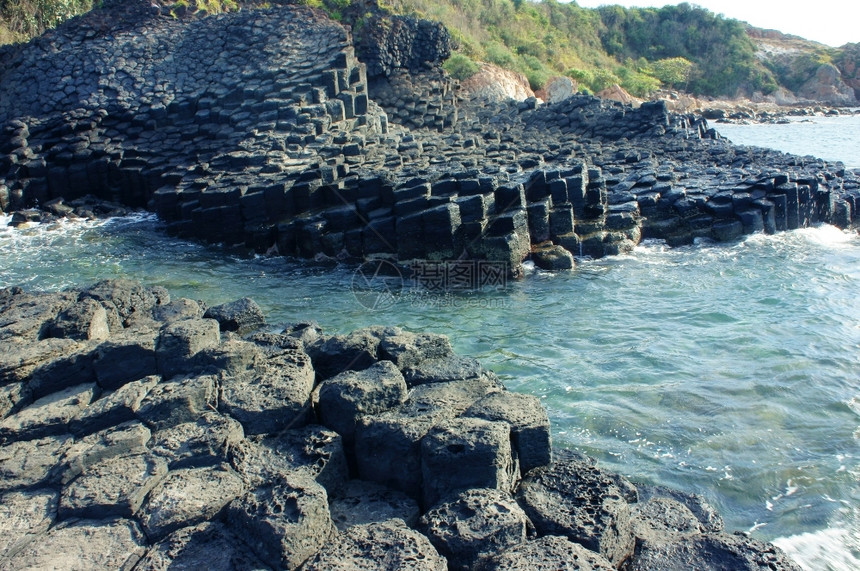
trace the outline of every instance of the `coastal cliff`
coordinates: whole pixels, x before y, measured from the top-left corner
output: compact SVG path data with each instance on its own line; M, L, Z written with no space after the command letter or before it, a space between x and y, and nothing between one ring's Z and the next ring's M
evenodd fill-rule
M311 323L270 326L257 304L247 298L212 307L131 281L110 279L79 290L34 294L15 287L0 290L0 490L0 567L7 569L42 567L77 569L382 569L583 570L687 568L797 570L778 548L726 530L721 518L702 498L658 486L636 485L579 454L552 448L550 423L538 397L508 392L496 376L475 360L455 354L444 335L412 333L393 327L372 327L341 335L328 335Z
M848 228L856 219L860 186L856 174L821 160L732 145L719 139L702 117L670 114L663 103L647 103L638 108L579 94L545 106L536 98L520 102L462 101L457 86L438 66L451 48L443 27L406 17L361 33L361 62L349 30L309 7L275 6L209 16L172 14L147 2L117 2L74 19L28 43L0 49L0 205L6 211L53 205L89 194L121 204L155 210L175 234L288 255L357 259L384 258L399 262L468 258L497 263L516 276L522 261L551 247L566 268L575 256L604 256L631 250L642 238L660 238L675 246L702 237L729 241L746 233L779 231L825 222Z

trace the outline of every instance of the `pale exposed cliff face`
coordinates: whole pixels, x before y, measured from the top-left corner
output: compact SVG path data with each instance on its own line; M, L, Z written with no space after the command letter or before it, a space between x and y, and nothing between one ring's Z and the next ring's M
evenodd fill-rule
M859 86L848 83L853 80L853 58L845 58L841 69L831 63L822 63L817 69L813 66L815 61L828 61L828 48L821 44L771 30L749 29L748 33L757 46L756 57L768 65L783 69L810 70L808 79L801 76L800 81L807 80L792 92L782 88L768 99L780 104L817 103L838 106L848 106L857 104L858 99L854 90ZM846 73L847 68L852 71Z
M470 99L482 98L499 102L512 99L517 101L521 101L535 96L525 76L519 73L503 69L493 64L483 63L479 72L461 83L461 95Z
M831 64L824 64L819 67L814 76L799 89L797 93L801 98L837 105L852 105L858 103L853 89L845 84L838 68Z

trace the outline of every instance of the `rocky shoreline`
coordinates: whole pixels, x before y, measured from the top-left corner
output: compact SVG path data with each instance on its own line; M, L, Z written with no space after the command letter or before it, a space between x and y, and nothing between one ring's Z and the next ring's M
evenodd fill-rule
M244 299L214 307L129 281L111 279L80 290L35 294L16 288L0 289L0 475L0 568L148 569L183 568L234 569L655 569L677 568L798 569L777 547L726 531L719 515L698 496L654 486L636 485L574 452L552 449L549 419L538 398L507 391L494 374L472 359L454 354L447 337L373 326L344 335L327 335L311 322L272 328L254 301Z
M440 25L402 16L362 30L360 40L318 11L296 6L253 7L218 16L170 15L168 9L137 1L111 2L24 45L0 48L0 207L7 212L76 200L87 193L114 203L155 211L176 235L305 258L386 259L405 265L414 260L474 259L495 263L518 276L523 261L534 256L550 267L569 268L577 255L597 257L629 251L644 238L659 238L674 246L703 237L725 242L753 232L775 232L826 222L845 228L855 224L860 203L860 177L838 163L733 145L720 139L701 116L670 113L664 102L645 103L638 108L579 94L546 106L534 98L521 102L464 101L438 64L450 53L450 38Z

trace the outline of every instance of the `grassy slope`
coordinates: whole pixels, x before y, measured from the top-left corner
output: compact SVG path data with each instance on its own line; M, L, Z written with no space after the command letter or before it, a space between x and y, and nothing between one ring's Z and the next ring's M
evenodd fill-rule
M577 80L580 86L595 92L616 83L635 95L644 96L661 87L680 89L702 95L729 96L773 91L780 85L793 90L811 75L821 62L834 62L842 68L858 69L858 51L835 50L809 41L800 46L799 57L759 59L756 55L761 38L752 39L743 23L719 17L707 10L686 4L661 8L632 9L610 6L593 9L581 8L574 2L511 0L379 0L379 7L392 13L414 15L444 22L460 46L447 68L462 78L475 69L473 61L487 61L525 74L534 89L541 88L550 77L567 74ZM70 17L90 9L94 0L0 0L0 44L26 40ZM365 14L376 9L376 0L293 0L325 9L334 17L357 27ZM179 0L176 4L199 8L230 3L229 10L237 6L233 0ZM795 41L775 33L784 42ZM239 1L246 5L260 0Z

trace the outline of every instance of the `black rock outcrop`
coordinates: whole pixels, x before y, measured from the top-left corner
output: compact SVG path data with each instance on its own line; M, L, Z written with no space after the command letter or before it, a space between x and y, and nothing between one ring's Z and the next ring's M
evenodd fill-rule
M548 416L536 398L507 392L494 375L473 361L454 356L446 337L375 326L347 335L308 334L309 326L247 332L243 338L193 311L180 320L166 308L196 304L171 299L166 290L115 279L79 291L32 295L18 288L0 289L0 388L4 397L0 418L0 568L247 569L543 569L678 568L797 569L775 546L725 532L720 517L699 497L658 487L639 487L572 452L551 451ZM71 363L96 363L129 338L153 337L151 363L170 363L159 370L125 369L120 359L94 366L62 366ZM352 355L363 346L363 364L334 359L337 350ZM87 321L103 323L104 335L85 339L79 333L91 329ZM53 328L58 319L73 314L80 327ZM256 307L246 299L222 307ZM128 317L105 322L105 312ZM408 371L422 370L407 387Z

